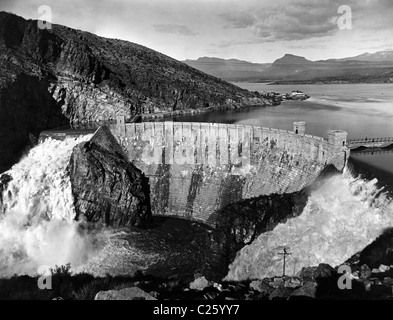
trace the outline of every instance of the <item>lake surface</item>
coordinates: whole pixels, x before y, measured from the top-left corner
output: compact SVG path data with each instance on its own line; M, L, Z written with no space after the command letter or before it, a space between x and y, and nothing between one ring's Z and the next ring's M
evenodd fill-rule
M293 90L301 90L312 97L305 101L284 101L280 106L258 107L239 110L220 111L174 118L174 121L192 121L242 124L278 128L292 131L293 122L300 120L307 122L306 133L327 138L327 131L331 129L347 130L349 139L362 138L393 137L393 84L337 84L315 85L269 85L262 83L233 83L240 87L253 91L271 91L283 93L289 93ZM352 155L353 158L377 169L377 178L381 180L387 179L393 184L393 153L384 153L382 154ZM389 173L392 177L384 177Z

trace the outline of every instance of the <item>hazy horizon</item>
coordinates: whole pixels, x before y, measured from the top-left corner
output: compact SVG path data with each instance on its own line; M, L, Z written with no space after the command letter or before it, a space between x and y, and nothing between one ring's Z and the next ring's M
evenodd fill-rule
M38 0L33 0L26 3L21 0L1 0L0 10L14 13L28 19L38 19L41 15L37 12L40 5L49 5L52 11L52 22L93 33L103 37L123 39L143 45L179 60L194 60L200 57L215 57L225 59L237 59L257 63L271 63L287 53L304 57L312 61L343 58L356 56L366 52L375 52L393 49L393 23L391 19L393 15L393 0L371 0L360 3L350 0L344 3L337 1L276 0L273 4L265 0L220 0L216 1L202 0L147 0L81 1L60 1L48 0L44 3ZM352 29L339 29L338 22L342 14L338 13L338 8L343 5L349 6L352 13Z

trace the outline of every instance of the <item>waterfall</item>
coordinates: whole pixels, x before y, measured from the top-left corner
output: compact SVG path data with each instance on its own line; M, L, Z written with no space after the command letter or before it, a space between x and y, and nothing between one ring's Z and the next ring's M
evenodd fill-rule
M15 274L35 274L38 267L60 265L68 263L77 266L86 260L91 248L90 238L79 229L80 222L74 220L75 214L70 179L66 169L74 146L91 138L91 134L78 138L67 138L63 141L48 139L31 149L27 155L5 173L13 177L1 194L0 211L0 275L5 276Z
M342 174L332 176L323 181L310 195L308 202L301 215L276 226L273 230L262 234L252 243L242 248L229 268L226 280L240 280L262 278L282 275L283 265L283 258L280 254L285 246L291 255L287 257L286 268L286 275L296 275L303 267L316 266L321 263L325 263L336 266L341 264L375 240L387 228L393 227L393 204L391 198L377 186L377 178L369 181L353 175L348 168Z

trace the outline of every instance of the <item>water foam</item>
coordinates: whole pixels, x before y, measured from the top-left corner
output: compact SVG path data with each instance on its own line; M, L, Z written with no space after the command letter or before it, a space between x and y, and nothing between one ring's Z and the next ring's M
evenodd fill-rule
M283 269L283 259L279 252L283 252L283 247L288 248L288 252L293 253L287 258L286 269L286 275L296 275L302 267L315 266L321 263L327 263L333 266L339 265L344 262L354 254L360 251L378 237L385 229L393 226L393 204L391 199L378 187L376 178L370 181L355 177L346 169L342 175L336 175L325 180L320 187L312 192L307 205L301 215L276 226L276 228L259 236L253 243L244 247L239 253L229 268L226 280L239 280L263 278L282 275Z
M43 265L50 266L59 265L70 263L74 266L80 265L87 259L92 247L89 237L81 232L79 226L80 222L74 221L75 214L70 179L66 169L74 146L83 141L90 139L91 135L87 135L79 138L67 138L63 141L48 139L34 148L18 163L7 172L12 178L2 195L3 204L0 208L0 275L7 276L14 274L36 274L38 267Z

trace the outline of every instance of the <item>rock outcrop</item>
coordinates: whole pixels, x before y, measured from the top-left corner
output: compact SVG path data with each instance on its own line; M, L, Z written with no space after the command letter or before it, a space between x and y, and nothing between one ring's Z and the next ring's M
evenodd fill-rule
M117 291L118 290L101 291L96 294L95 299L96 300L158 300L155 298L141 289L137 287L130 287L132 288L127 288Z
M209 285L209 281L203 276L202 277L195 279L190 285L190 289L193 290L203 290Z
M366 264L371 268L378 268L381 264L385 264L389 265L393 264L393 228L388 229L384 231L385 232L369 245L360 253L359 262L360 265Z
M273 229L279 223L301 214L308 200L308 189L304 188L302 191L286 194L272 194L244 200L233 204L228 205L211 216L211 220L215 222L217 232L221 233L227 257L227 262L232 261L238 251L246 245L251 243L262 233Z
M110 135L106 135L104 126L89 142L81 143L75 147L71 156L69 169L73 196L76 212L76 219L85 219L89 222L100 222L106 225L117 227L144 226L148 223L151 213L148 180L140 170L126 160L117 144L110 141Z
M9 182L13 179L12 178L9 174L2 174L4 175L0 175L0 208L3 204L3 191L6 190L7 187Z
M12 14L0 12L0 124L0 172L9 167L20 156L23 149L28 145L29 133L36 135L42 130L73 122L80 122L113 119L118 115L125 115L128 121L139 114L190 109L221 109L270 104L269 100L221 80L205 74L169 57L142 46L125 41L104 38L85 32L54 24L51 30L39 30L37 21L27 20Z

